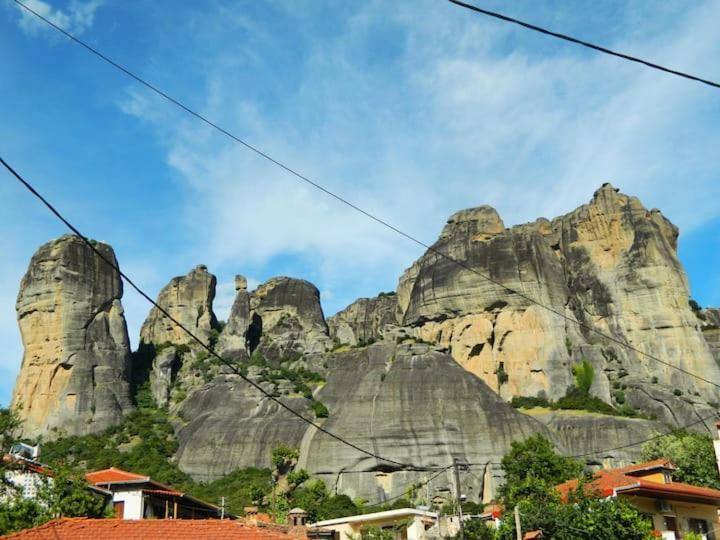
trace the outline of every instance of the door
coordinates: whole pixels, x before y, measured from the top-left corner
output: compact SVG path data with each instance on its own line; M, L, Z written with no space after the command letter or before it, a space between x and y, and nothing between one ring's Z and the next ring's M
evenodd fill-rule
M117 501L113 503L114 515L116 519L124 519L124 501Z

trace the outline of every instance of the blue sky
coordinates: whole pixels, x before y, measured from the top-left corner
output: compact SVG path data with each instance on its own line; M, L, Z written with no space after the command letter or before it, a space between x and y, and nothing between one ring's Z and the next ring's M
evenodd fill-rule
M448 215L461 208L491 203L509 225L564 213L587 201L605 180L659 209L681 228L680 256L688 271L693 296L703 305L720 305L720 184L716 167L720 146L720 91L556 41L472 13L440 0L341 2L315 0L175 1L27 0L38 10L212 119L333 190L427 242L434 241ZM239 272L255 284L277 274L307 278L320 288L326 313L330 315L356 298L395 288L398 276L422 250L304 185L192 119L68 41L23 15L9 0L0 1L0 146L2 155L63 210L85 234L112 244L124 269L153 295L170 279L203 262L219 277L217 315L226 316L233 296L232 277ZM480 5L720 81L719 2L521 1L512 3L484 0ZM0 338L4 346L0 364L0 403L8 403L22 352L13 308L18 284L36 247L67 231L5 174L0 183ZM130 290L123 299L133 342L149 308Z

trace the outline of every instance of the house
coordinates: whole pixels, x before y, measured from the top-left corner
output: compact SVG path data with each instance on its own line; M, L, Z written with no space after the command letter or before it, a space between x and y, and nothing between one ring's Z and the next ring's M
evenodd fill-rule
M368 527L377 527L381 529L395 531L395 540L423 540L430 537L439 537L438 524L438 515L433 512L411 508L405 508L352 516L322 521L308 525L308 538L327 538L331 532L334 540L347 540L360 536L361 531Z
M720 527L718 512L720 505L720 490L680 483L672 481L672 472L677 468L666 458L621 468L600 470L586 485L586 489L594 492L603 497L621 497L632 504L652 521L654 529L658 531L664 540L673 540L681 538L684 533L690 532L699 533L706 540L716 540L714 530ZM566 501L569 493L578 487L578 480L571 480L555 487Z
M0 537L4 540L144 540L152 539L205 540L299 540L298 534L293 535L291 530L278 527L261 527L234 520L197 520L167 519L133 520L76 518L60 518L40 526L13 533Z
M22 444L14 445L10 452L3 455L2 459L8 465L3 475L7 485L15 488L14 492L7 489L0 491L0 502L4 502L9 498L18 495L28 499L36 499L41 489L55 481L53 470L36 460L37 456L37 451L31 455L25 452L16 452L18 445L37 450L37 448ZM96 486L88 485L88 489L98 496L105 498L109 501L111 496L111 492Z
M149 477L111 467L112 468L87 473L85 477L89 485L106 490L111 493L115 517L119 519L134 520L153 518L168 519L208 519L225 517L234 518L215 505L205 502L153 480Z

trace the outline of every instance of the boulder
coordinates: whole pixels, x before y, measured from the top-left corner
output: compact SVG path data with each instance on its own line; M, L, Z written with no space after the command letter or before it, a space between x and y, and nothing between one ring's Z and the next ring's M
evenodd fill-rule
M130 366L130 347L121 299L123 290L120 275L103 258L118 266L113 249L107 244L93 241L93 245L103 257L97 255L80 237L67 235L42 245L33 256L21 283L16 306L17 314L24 350L22 363L13 394L12 405L23 421L23 435L27 437L54 437L61 433L75 435L97 432L120 422L133 407L129 396Z

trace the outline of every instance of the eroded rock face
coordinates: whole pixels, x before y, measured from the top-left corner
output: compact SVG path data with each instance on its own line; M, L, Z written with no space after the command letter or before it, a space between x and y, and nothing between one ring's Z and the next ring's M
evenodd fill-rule
M156 302L174 318L199 338L205 342L209 339L211 330L218 324L212 308L215 295L216 279L214 275L208 272L207 267L203 265L198 265L185 276L174 277L160 292ZM176 345L195 345L196 343L190 336L168 318L157 308L153 307L142 326L140 337L141 344L158 346L169 343Z
M595 329L669 363L720 384L720 372L690 306L687 279L676 255L677 229L658 210L646 210L637 198L625 196L607 183L596 192L590 203L551 221L543 219L506 230L496 212L487 206L454 214L432 248L468 264L477 274L429 251L404 273L398 285L398 318L419 336L447 347L459 363L480 377L506 400L517 394L558 398L573 384L572 364L586 358L595 366L596 378L591 391L608 402L628 403L673 424L710 412L707 403L718 402L718 389L596 334ZM555 311L583 323L580 327L527 300L525 296L538 300Z
M703 335L717 363L720 365L720 309L716 308L708 308L700 312L699 317L701 317L701 324Z
M12 406L23 421L23 435L34 438L41 436L53 437L60 433L83 434L100 431L119 422L132 408L129 392L130 370L130 350L125 318L121 302L122 284L119 274L78 237L67 235L41 246L35 254L21 283L16 308L24 349L23 361L13 394ZM107 244L94 241L95 246L104 257L117 265L113 249Z
M374 298L361 298L354 302L346 308L327 320L330 336L334 342L354 346L360 343L367 343L371 341L378 341L382 338L387 327L397 325L396 315L397 307L397 294L384 294Z
M250 303L250 295L247 289L247 281L244 276L238 275L235 278L235 284L236 296L227 323L220 336L218 343L217 349L225 358L232 359L244 359L248 357L249 350L248 343L248 330L251 322Z
M219 346L223 354L229 353L233 356L242 358L256 351L272 362L304 354L319 353L330 349L332 345L320 302L320 294L317 288L308 281L286 277L275 277L260 285L255 291L247 294L246 287L240 286L228 322L220 337ZM240 275L242 286L245 282Z
M448 466L455 456L480 465L478 474L464 475L477 494L493 488L501 471L490 462L498 462L513 442L536 433L551 434L541 423L512 409L474 375L464 370L448 355L421 344L400 344L384 341L371 346L342 353L323 355L328 380L314 396L330 410L329 418L320 420L324 427L363 448L371 449L399 462L427 466ZM315 430L274 403L234 375L223 375L194 393L182 405L178 415L186 420L179 429L179 466L197 478L210 480L243 466L269 466L270 451L281 442L301 449L299 465L352 497L360 496L372 500L401 494L410 482L422 479L423 472L397 470L399 466L368 457ZM310 418L309 400L284 394L281 399Z

